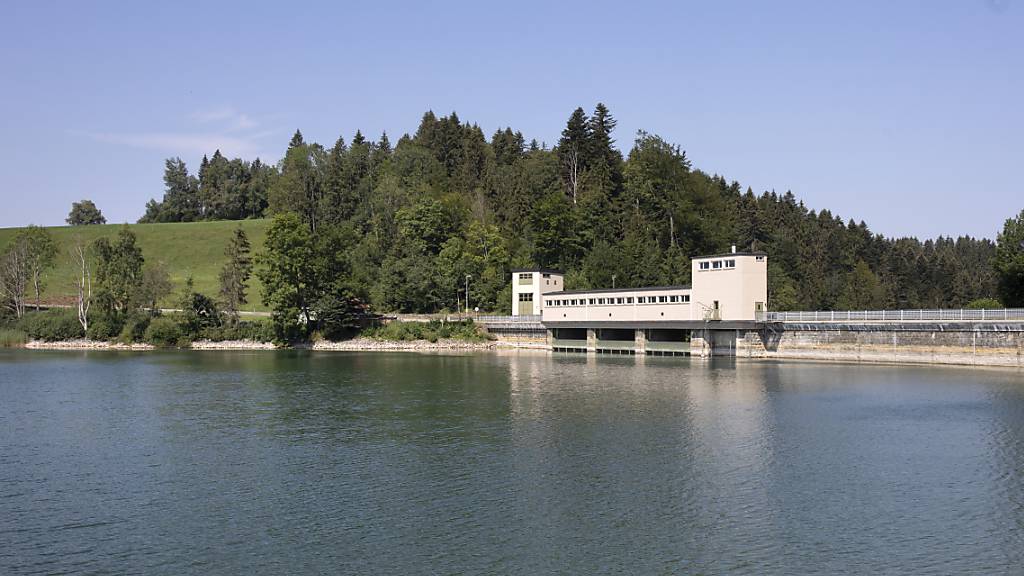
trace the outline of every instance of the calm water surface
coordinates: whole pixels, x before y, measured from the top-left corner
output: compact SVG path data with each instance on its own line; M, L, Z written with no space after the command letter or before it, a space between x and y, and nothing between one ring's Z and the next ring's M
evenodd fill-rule
M1024 574L1024 375L1021 371L670 359L594 358L524 354L445 355L275 352L84 353L1 351L0 356L0 574L976 574Z

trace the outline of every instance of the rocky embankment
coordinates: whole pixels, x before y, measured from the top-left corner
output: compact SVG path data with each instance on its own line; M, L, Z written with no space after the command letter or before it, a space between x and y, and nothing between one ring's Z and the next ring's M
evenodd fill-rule
M86 349L109 350L152 350L156 348L152 345L143 343L131 344L112 343L104 341L82 339L73 340L50 342L35 340L29 341L24 347L30 349L84 350Z
M325 351L430 351L453 350L489 350L499 347L502 343L491 341L472 342L452 339L442 339L432 343L426 340L406 341L391 341L366 338L357 338L346 341L319 341L311 344L294 346L295 348ZM25 344L25 348L34 349L73 350L153 350L158 349L151 344L125 344L81 339L77 340L50 342L34 340ZM279 348L274 343L249 340L219 341L199 340L191 343L192 350L271 350Z
M349 340L336 342L328 341L318 341L307 347L314 350L355 351L418 351L441 350L489 350L496 347L496 343L492 341L486 341L474 342L450 339L440 339L435 342L425 340L403 341L378 340L369 338L357 338Z
M279 348L274 343L251 340L237 340L221 341L199 340L191 343L191 348L197 350L271 350Z

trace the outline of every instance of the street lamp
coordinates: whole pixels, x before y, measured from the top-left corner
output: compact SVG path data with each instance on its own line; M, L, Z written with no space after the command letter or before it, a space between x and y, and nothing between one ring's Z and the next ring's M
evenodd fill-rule
M470 314L469 293L469 281L472 276L467 274L465 277L465 283L466 305L466 314L468 315Z

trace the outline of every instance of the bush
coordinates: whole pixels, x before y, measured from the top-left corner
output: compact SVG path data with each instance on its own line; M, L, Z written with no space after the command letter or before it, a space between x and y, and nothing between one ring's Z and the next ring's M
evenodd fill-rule
M85 335L75 311L63 309L52 309L47 311L27 313L21 320L18 327L32 339L41 340L50 342L76 339L81 338Z
M105 315L101 316L97 315L96 317L90 318L88 329L86 333L86 337L91 340L102 341L108 341L113 339L118 336L121 331L123 323L114 317Z
M1001 309L1005 307L997 300L993 298L980 298L972 301L965 306L966 309L978 310L985 309Z
M262 342L274 342L274 326L270 321L258 320L242 321L233 326L208 327L201 330L198 338L213 341L248 340Z
M118 337L118 341L124 344L130 344L144 341L146 331L152 319L149 313L137 312L127 318Z
M434 343L440 339L452 339L468 341L482 341L488 339L471 320L460 322L443 322L435 320L426 323L420 322L391 322L382 326L364 330L363 335L374 339L397 341L426 340Z
M144 337L145 342L157 346L169 347L187 345L188 342L180 325L174 318L167 316L162 316L153 319L145 330Z

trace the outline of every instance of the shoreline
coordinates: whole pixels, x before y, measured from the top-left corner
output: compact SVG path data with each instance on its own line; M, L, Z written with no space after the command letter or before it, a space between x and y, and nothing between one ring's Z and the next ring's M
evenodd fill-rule
M331 351L448 351L492 350L499 347L507 347L496 341L473 342L450 339L443 339L432 343L426 340L400 341L377 340L368 338L357 338L346 341L321 341L290 346L278 346L274 343L251 340L214 341L206 340L193 341L188 347L174 348L163 348L144 343L127 344L81 339L51 342L31 340L19 348L32 350L101 350L124 351L185 350L210 351L251 350L298 350Z

